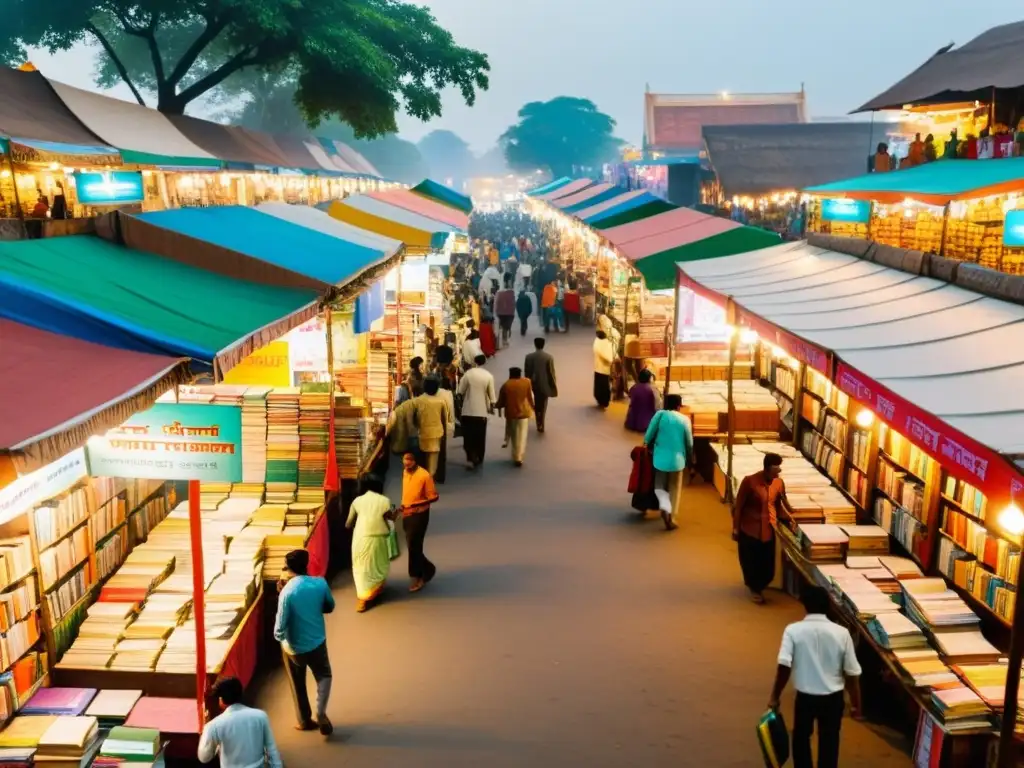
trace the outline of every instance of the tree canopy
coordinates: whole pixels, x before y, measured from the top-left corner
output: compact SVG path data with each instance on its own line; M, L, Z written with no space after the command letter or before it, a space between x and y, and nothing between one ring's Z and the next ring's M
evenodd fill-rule
M98 72L99 84L126 83L141 104L145 93L154 94L158 110L181 114L192 101L207 96L235 75L252 73L276 76L285 71L295 81L294 99L305 122L312 126L334 116L353 126L356 136L369 137L396 132L396 114L400 109L424 121L441 114L441 90L456 88L468 105L474 104L477 92L488 87L489 64L485 54L457 45L450 34L437 23L428 9L396 0L97 0L51 0L43 5L29 0L7 0L0 35L0 57L12 65L25 60L25 47L42 47L54 52L82 43L99 45L105 55Z
M519 122L507 130L501 137L509 167L522 172L545 169L555 177L574 174L575 169L596 166L614 158L622 141L614 136L615 120L600 111L591 100L562 96L546 102L530 102L518 112Z
M422 138L417 145L420 152L430 169L431 176L439 180L452 179L458 182L465 180L474 174L477 161L468 144L459 136L450 130L434 130Z

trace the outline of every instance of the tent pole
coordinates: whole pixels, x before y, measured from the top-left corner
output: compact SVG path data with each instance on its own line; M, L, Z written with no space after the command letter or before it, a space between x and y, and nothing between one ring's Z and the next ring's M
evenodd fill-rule
M949 201L944 207L943 221L939 251L939 255L943 257L945 256L948 226L951 208L951 203Z
M16 173L10 144L8 141L7 146L7 158L11 174L12 185L14 192L14 199L18 218L21 224L22 232L24 237L28 238L28 231L24 211L21 205L20 196L18 191Z
M735 430L734 383L734 374L739 332L736 326L736 317L735 304L730 298L727 305L727 321L731 330L729 348L727 379L727 459L726 502L731 504L733 500L732 484Z
M1014 618L1011 631L1006 688L1004 695L1004 706L999 738L999 745L997 757L997 768L1012 768L1015 764L1016 749L1015 738L1015 728L1018 715L1018 699L1020 683L1022 659L1024 659L1024 632L1021 624L1024 613L1024 589L1018 586L1014 600ZM1022 584L1021 580L1024 576L1024 561L1018 565L1017 584Z
M680 281L677 268L676 281L674 295L673 310L671 315L670 326L666 330L668 367L667 367L663 391L663 398L668 395L670 382L672 377L672 369L677 328L678 328L678 308L680 297Z
M199 722L205 725L205 703L207 670L205 624L205 585L200 502L200 481L190 480L188 486L189 517L193 586L193 615L195 623L196 655L196 692Z

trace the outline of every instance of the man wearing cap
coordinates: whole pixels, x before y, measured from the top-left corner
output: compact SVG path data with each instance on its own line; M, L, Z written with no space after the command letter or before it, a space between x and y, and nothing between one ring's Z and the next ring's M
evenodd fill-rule
M319 730L325 737L332 733L333 727L326 713L332 682L332 676L327 647L324 614L334 611L335 602L325 578L308 576L309 554L304 548L288 553L283 577L286 581L281 589L274 631L275 639L281 644L298 720L297 730ZM306 669L311 671L317 686L317 719L313 720L306 688Z

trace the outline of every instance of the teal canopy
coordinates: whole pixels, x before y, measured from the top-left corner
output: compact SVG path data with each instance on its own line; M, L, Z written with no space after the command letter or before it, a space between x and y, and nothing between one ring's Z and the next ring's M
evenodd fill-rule
M535 196L549 193L561 188L572 182L571 181L573 180L567 177L562 177L558 179L526 192L526 196Z
M425 179L409 191L467 214L472 211L473 207L472 199L468 196L459 193L447 186L429 179Z

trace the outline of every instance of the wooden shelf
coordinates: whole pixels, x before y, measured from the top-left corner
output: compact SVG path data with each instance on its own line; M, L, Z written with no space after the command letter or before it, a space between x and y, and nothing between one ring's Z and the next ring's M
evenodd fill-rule
M92 516L91 513L75 524L61 535L55 538L44 546L40 547L38 551L41 553L46 551L70 536L84 525L88 524Z
M18 577L10 581L8 585L0 589L0 593L5 593L18 585L36 573L35 566Z
M68 578L89 561L89 553L86 557L75 563L64 573L59 576L55 581L50 584L45 586L43 590L44 594L47 594L64 583Z
M892 456L883 450L879 450L878 455L896 468L910 475L922 484L926 484L925 478L911 470Z
M811 430L829 445L836 449L842 456L845 464L846 461L846 457L844 449L834 442L825 436L822 432L818 430L817 426L803 415L800 416L807 424L811 426Z

